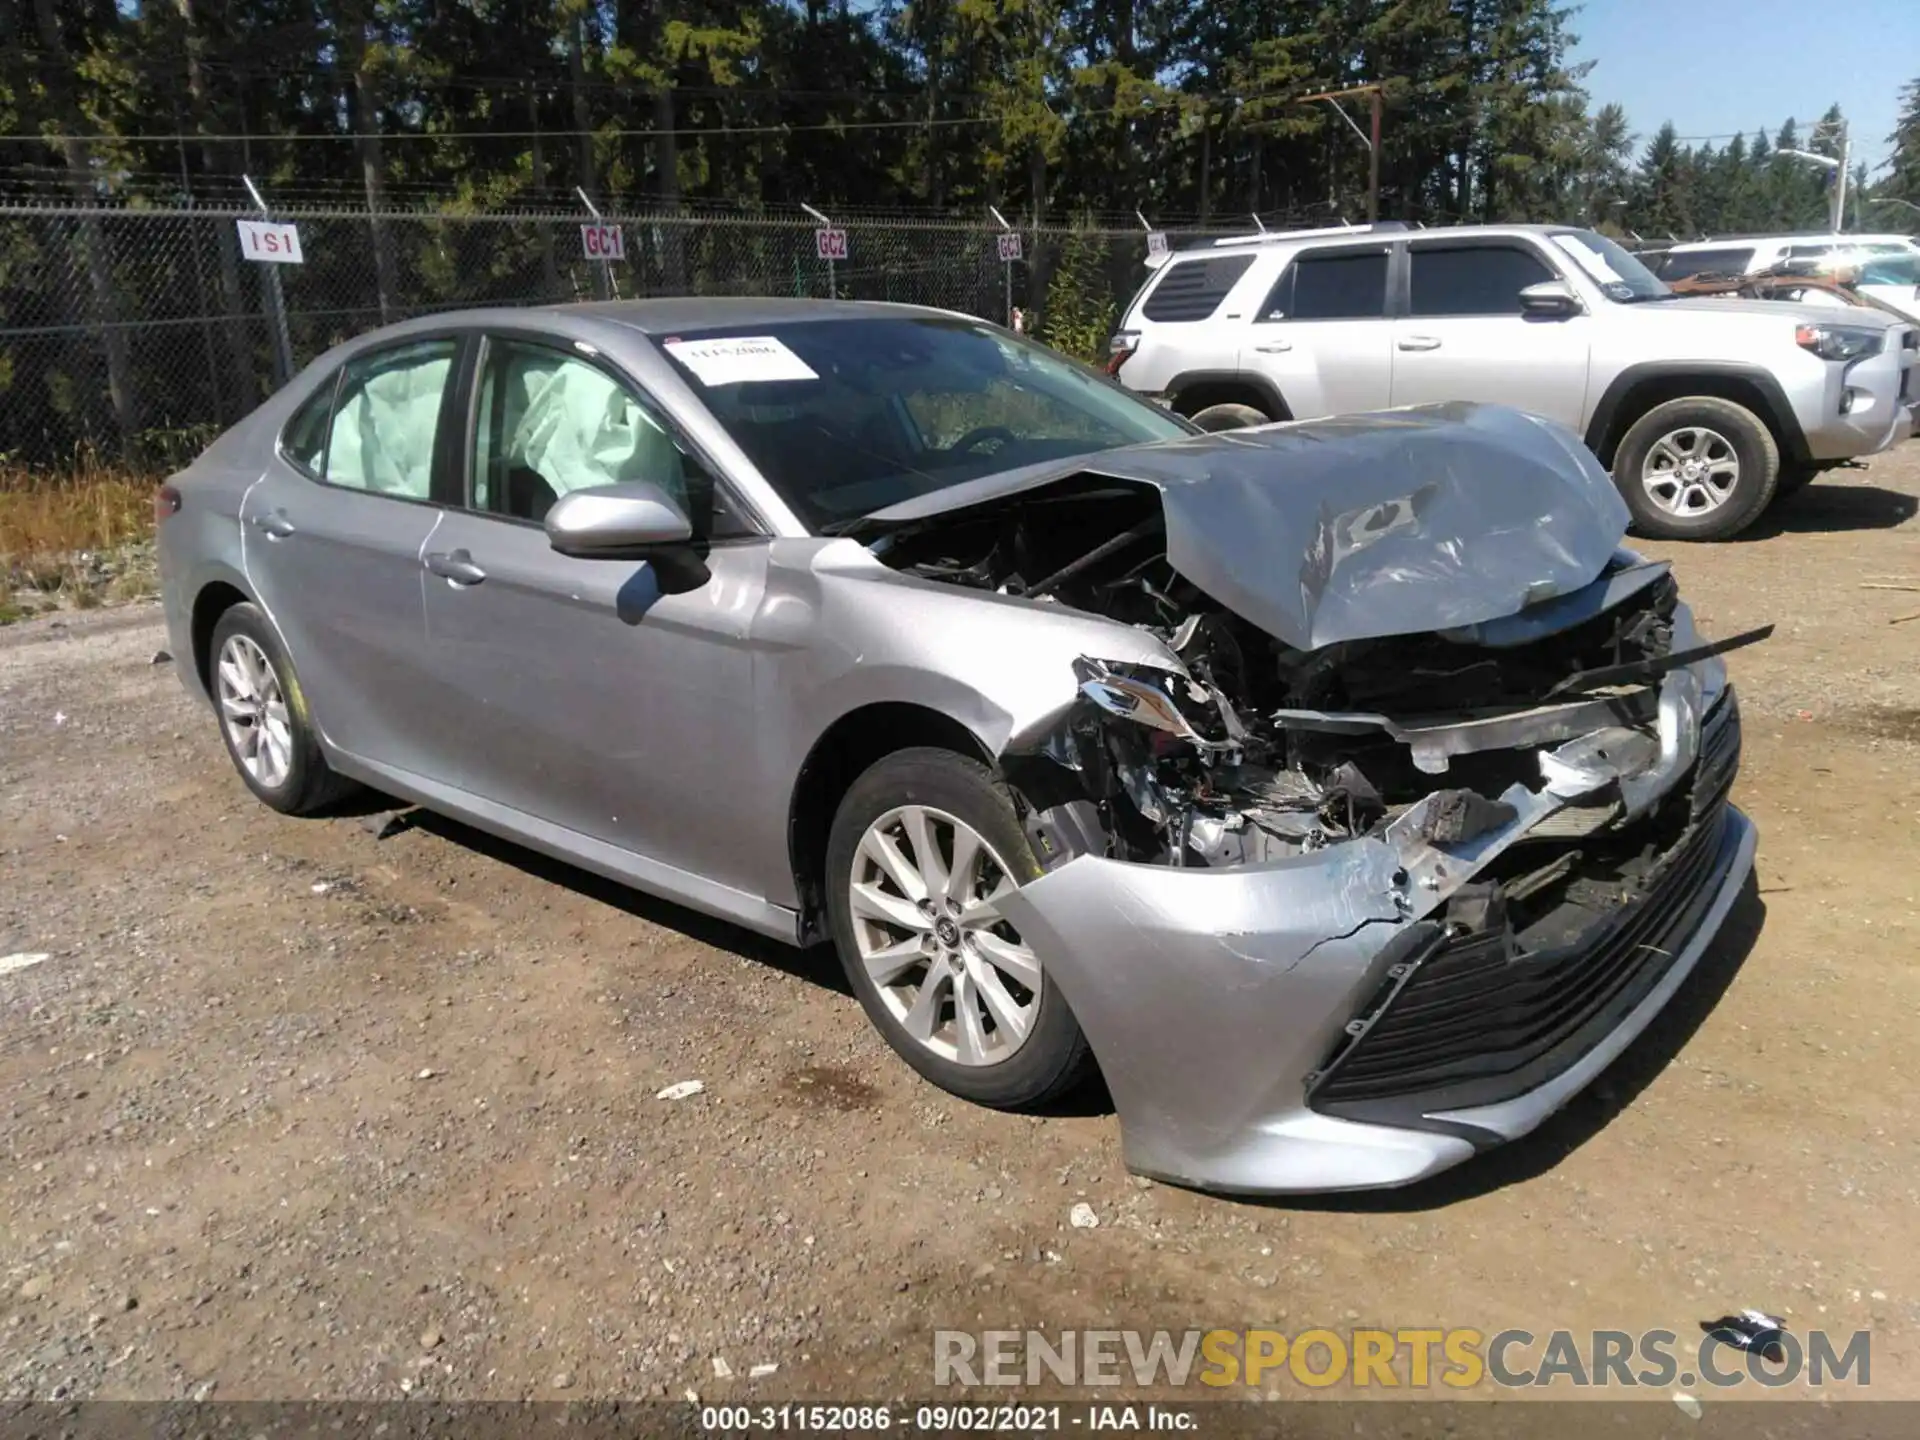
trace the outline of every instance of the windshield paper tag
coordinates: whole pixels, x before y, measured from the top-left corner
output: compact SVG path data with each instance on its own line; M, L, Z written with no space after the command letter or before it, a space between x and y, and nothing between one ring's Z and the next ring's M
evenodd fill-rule
M1575 236L1567 235L1554 235L1553 239L1558 246L1573 259L1597 282L1604 284L1615 284L1624 283L1623 279L1610 265L1602 254Z
M702 385L708 387L745 383L819 379L817 373L778 339L771 336L748 336L703 340L666 342L663 348L692 371Z

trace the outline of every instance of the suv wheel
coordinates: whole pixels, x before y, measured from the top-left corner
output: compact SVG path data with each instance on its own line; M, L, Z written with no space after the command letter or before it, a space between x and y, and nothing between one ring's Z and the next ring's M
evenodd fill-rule
M1205 431L1218 432L1269 424L1271 420L1268 414L1253 406L1237 403L1222 403L1205 407L1190 416L1191 421Z
M1665 538L1714 540L1728 538L1746 528L1771 502L1781 473L1778 446L1764 422L1745 406L1717 397L1686 397L1654 407L1629 429L1617 449L1612 473L1640 533Z

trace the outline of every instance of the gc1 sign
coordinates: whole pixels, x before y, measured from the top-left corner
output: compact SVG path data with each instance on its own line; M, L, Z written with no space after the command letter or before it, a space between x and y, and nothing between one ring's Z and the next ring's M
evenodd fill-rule
M620 226L600 223L581 223L580 228L584 256L589 260L600 261L624 260L624 236Z
M848 257L848 237L845 229L824 228L815 230L817 257L822 260L831 261L845 261Z
M303 254L297 228L295 224L263 221L236 220L242 255L248 260L267 263L303 264Z
M998 258L1003 262L1012 263L1022 259L1022 238L1020 233L1016 231L1001 232L997 237Z

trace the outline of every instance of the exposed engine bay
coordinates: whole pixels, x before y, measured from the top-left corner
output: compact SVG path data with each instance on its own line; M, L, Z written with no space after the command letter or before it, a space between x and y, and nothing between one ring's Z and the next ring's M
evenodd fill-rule
M1461 845L1516 819L1515 785L1558 797L1527 838L1559 843L1521 848L1503 862L1505 901L1553 886L1575 866L1623 875L1666 844L1640 822L1694 758L1692 735L1682 756L1662 702L1668 678L1703 659L1765 637L1772 627L1705 646L1694 638L1667 566L1620 550L1584 590L1528 597L1509 617L1467 627L1295 648L1230 612L1171 566L1159 494L1152 487L1087 475L986 505L905 524L871 546L889 567L924 579L1089 612L1146 629L1163 641L1187 673L1084 657L1074 665L1080 697L1055 727L1001 757L1010 780L1034 808L1028 829L1043 866L1083 853L1172 866L1234 866L1295 856L1363 835L1386 832L1443 847Z

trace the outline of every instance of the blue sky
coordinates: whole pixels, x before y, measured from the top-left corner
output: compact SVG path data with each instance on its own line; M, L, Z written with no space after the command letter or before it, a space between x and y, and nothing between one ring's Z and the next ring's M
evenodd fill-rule
M1597 105L1610 101L1622 104L1641 147L1664 120L1672 119L1681 137L1716 136L1764 127L1771 133L1790 115L1804 128L1837 102L1850 122L1855 156L1876 167L1886 159L1902 85L1920 76L1920 0L1665 0L1585 0L1570 21L1580 39L1574 58L1596 62L1584 82Z

